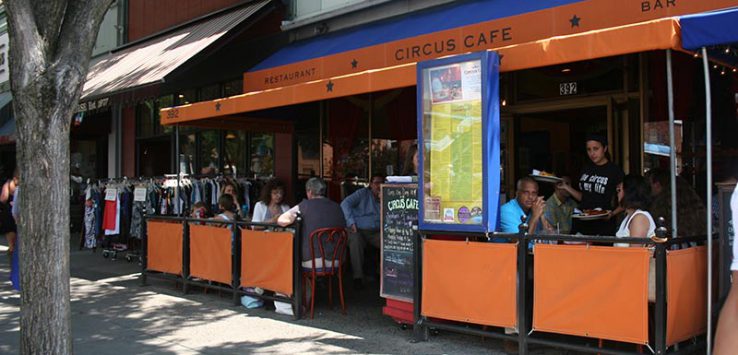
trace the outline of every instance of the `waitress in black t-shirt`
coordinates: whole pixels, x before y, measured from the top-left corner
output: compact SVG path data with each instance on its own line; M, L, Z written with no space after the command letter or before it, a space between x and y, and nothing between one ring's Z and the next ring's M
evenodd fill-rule
M623 179L624 174L620 167L613 163L609 159L607 138L599 135L588 135L586 142L587 155L591 161L582 170L578 183L579 190L573 188L569 185L564 183L557 184L557 188L565 189L575 199L579 201L579 210L599 208L605 210L612 211L606 219L584 221L575 219L572 228L572 233L581 233L587 235L614 235L617 226L613 217L623 210L615 203L616 187Z

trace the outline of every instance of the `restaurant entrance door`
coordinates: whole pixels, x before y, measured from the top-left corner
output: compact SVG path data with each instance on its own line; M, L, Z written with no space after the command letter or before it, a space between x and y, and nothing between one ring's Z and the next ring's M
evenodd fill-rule
M576 178L588 159L585 148L585 139L588 134L597 134L611 138L619 136L611 131L612 124L611 105L596 105L590 106L524 113L516 114L513 120L515 124L514 138L515 142L513 171L516 179L530 174L533 169L549 171L559 176L565 175ZM546 197L553 192L552 186L541 186L541 191ZM619 145L614 141L610 147Z

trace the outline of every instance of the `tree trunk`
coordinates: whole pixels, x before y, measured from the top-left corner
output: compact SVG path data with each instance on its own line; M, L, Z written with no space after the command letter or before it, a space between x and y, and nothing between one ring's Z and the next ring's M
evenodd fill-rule
M17 129L17 160L20 173L20 191L19 198L20 216L18 224L21 290L21 354L72 354L69 269L70 226L69 221L69 146L71 117L77 106L88 69L92 49L103 17L112 0L6 0L10 41L10 69L14 111Z
M20 201L21 216L19 225L21 282L21 354L72 354L71 333L69 254L70 235L69 224L69 147L70 121L68 111L52 113L39 103L15 104L17 115L28 117L48 117L43 120L26 120L19 126L18 163L22 171Z

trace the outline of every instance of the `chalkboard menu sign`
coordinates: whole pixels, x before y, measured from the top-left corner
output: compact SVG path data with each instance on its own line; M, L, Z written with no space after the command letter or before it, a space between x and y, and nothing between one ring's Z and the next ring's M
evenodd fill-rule
M382 297L406 301L412 301L413 293L413 236L415 232L412 226L417 225L418 211L417 184L384 184L381 191L382 257L381 289L380 293Z

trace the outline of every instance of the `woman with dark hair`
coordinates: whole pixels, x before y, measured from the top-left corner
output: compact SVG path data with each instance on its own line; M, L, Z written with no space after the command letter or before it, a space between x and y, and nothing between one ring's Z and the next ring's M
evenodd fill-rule
M598 209L611 211L606 220L594 220L588 221L576 220L572 228L572 232L590 235L611 235L615 230L614 216L622 212L621 208L613 205L616 187L622 180L624 174L621 168L610 160L608 142L605 136L591 134L586 137L586 151L590 162L584 166L579 177L578 186L579 190L575 189L570 185L565 183L559 183L555 188L566 190L579 204L578 208L582 210L593 210Z
M284 194L285 188L283 183L279 180L275 178L268 181L261 190L260 199L255 206L252 219L252 222L276 223L277 218L283 213L289 210L290 208L287 204L283 203L284 199Z
M619 203L621 207L625 210L626 214L616 234L617 238L649 238L654 236L656 227L655 223L650 213L646 210L651 202L651 187L649 182L643 176L631 174L626 176L616 189ZM614 246L627 247L631 245L627 243L616 243Z

